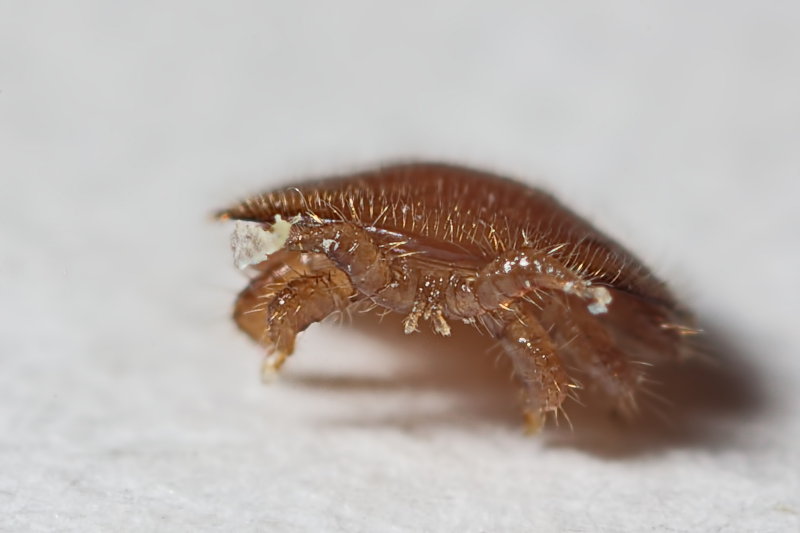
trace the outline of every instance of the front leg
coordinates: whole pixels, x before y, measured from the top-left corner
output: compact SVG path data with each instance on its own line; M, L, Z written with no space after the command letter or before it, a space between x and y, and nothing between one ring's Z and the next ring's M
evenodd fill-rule
M238 326L255 340L268 348L271 352L265 359L262 371L265 378L269 378L276 373L289 355L293 352L296 336L310 325L324 319L333 313L346 309L354 300L356 294L346 275L334 266L323 256L284 251L271 255L266 265L261 267L262 271L239 296L235 305L234 318Z
M338 268L346 273L352 284L358 291L371 297L376 295L391 284L392 276L389 263L378 245L374 242L366 230L354 224L343 222L335 223L328 222L318 225L297 224L293 226L286 242L286 248L297 252L324 254Z
M399 313L408 314L404 322L406 334L416 330L419 318L432 320L435 332L447 336L450 331L439 302L444 280L426 277L403 258L409 254L392 252L405 241L387 242L377 241L374 235L360 226L348 222L327 223L316 225L298 225L293 228L286 245L290 250L323 254L338 268L345 272L355 290L376 305Z

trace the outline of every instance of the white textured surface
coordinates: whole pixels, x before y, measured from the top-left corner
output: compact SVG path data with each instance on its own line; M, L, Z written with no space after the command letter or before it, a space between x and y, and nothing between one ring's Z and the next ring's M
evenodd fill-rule
M281 215L276 215L274 221L267 231L262 223L247 221L235 220L231 239L231 245L235 265L240 269L263 262L268 256L283 247L289 235L291 223L281 220Z
M0 14L0 531L797 531L800 519L798 303L800 136L800 12L796 2L395 2L330 2L3 2ZM491 168L542 183L645 257L683 293L736 355L724 378L696 369L672 391L679 404L695 404L690 414L673 414L670 431L649 423L627 428L583 417L573 408L576 433L554 429L541 438L522 437L505 372L472 336L452 343L421 336L402 337L398 318L379 328L316 327L305 334L280 383L264 388L258 381L258 350L236 332L227 315L244 278L231 267L227 228L211 223L209 213L246 194L294 178L405 156L441 158Z

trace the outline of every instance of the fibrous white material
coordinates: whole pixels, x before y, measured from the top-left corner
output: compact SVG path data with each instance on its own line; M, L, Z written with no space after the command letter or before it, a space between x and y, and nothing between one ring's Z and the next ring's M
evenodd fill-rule
M262 262L271 254L282 248L288 238L292 223L282 219L280 215L275 215L274 224L266 230L263 223L237 220L231 238L231 247L233 251L235 265L240 269Z

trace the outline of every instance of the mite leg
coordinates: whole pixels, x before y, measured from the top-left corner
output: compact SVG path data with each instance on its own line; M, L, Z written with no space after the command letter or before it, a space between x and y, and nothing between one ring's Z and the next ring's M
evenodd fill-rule
M562 350L572 356L577 365L591 378L589 382L598 384L602 391L614 399L620 411L626 415L632 415L637 409L635 393L644 379L644 368L631 361L629 356L618 345L598 316L592 315L586 308L585 303L573 297L561 299L554 297L551 304L546 307L542 314L544 322L552 326L564 343ZM613 306L609 313L614 312Z
M266 301L292 281L314 273L332 268L331 264L324 256L317 254L306 254L284 250L280 250L267 257L265 261L252 265L253 270L260 272L239 295L235 306L234 319L239 328L254 340L261 344L270 345L269 341L265 334L266 314Z
M501 344L506 354L511 358L516 375L523 385L524 413L529 432L535 432L541 427L547 413L557 411L575 384L571 380L564 369L556 352L556 347L548 333L536 319L529 313L517 310L516 314L507 317L507 321L500 335Z
M607 307L612 301L611 293L605 286L595 285L568 268L546 251L529 248L506 251L496 259L482 268L475 283L475 293L479 307L489 310L508 305L514 301L541 290L557 290L569 295L574 295L588 302L585 307L593 314L602 314L607 312Z
M328 223L318 226L307 226L293 230L285 246L290 250L326 255L334 265L345 272L359 292L372 296L391 283L392 275L388 263L382 251L365 230L351 223Z
M296 335L312 324L322 320L336 311L344 310L352 303L355 292L346 275L333 266L319 269L319 259L315 258L317 269L312 269L305 265L304 269L281 269L277 271L268 269L258 277L240 294L235 307L234 318L241 329L271 350L265 361L263 371L265 379L274 374L293 351Z
M692 344L690 339L701 332L694 325L694 320L688 313L676 307L668 307L660 302L650 301L644 298L622 292L614 292L614 303L609 309L609 313L599 317L619 347L627 353L636 354L637 358L653 363L661 363L669 361L683 360L692 355Z
M406 334L415 331L419 319L431 319L436 333L448 335L450 330L440 305L430 305L431 300L438 302L442 293L443 280L423 280L415 269L408 267L401 254L394 254L390 251L400 243L379 243L365 230L351 223L332 223L318 226L307 226L294 231L287 242L287 247L291 250L324 254L334 265L345 273L356 290L375 304L399 313L410 313L405 321Z

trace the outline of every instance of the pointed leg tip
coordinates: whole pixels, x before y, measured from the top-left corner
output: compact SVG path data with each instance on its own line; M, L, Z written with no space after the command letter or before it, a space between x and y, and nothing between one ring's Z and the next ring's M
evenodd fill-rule
M544 414L540 411L525 411L523 415L524 420L523 425L524 434L527 435L532 436L540 433L544 425L545 419Z
M288 355L283 353L274 353L266 356L262 362L261 371L261 381L265 384L271 384L276 382L278 378L278 372Z

